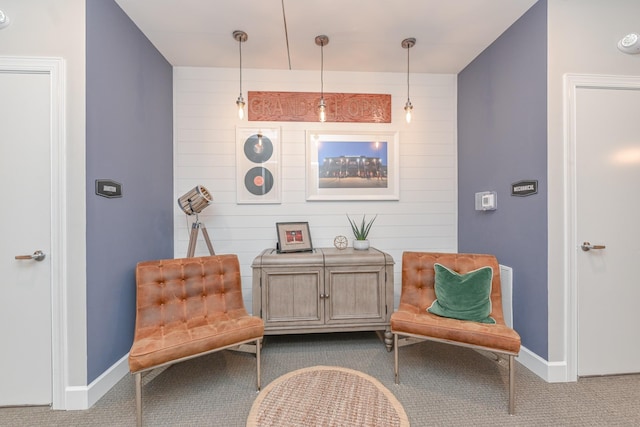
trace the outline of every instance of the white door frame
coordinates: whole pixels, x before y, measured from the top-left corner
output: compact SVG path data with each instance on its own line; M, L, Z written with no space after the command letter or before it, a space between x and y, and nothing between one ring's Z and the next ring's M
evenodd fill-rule
M66 232L66 181L65 177L66 163L66 71L64 59L58 58L12 57L0 57L0 72L31 73L46 74L50 76L50 104L51 192L51 255L51 302L52 352L51 356L52 366L52 408L57 409L65 409L65 398L67 363L67 309L66 305L67 281L66 261L67 257Z
M578 360L577 349L578 345L577 268L577 209L576 145L577 125L577 108L576 97L578 89L585 88L616 89L640 89L640 77L630 76L597 75L579 74L565 74L564 79L564 117L565 131L564 146L565 168L565 186L564 190L565 198L565 233L564 240L565 256L564 260L565 270L564 282L565 286L565 353L567 360L567 381L576 381L578 377Z

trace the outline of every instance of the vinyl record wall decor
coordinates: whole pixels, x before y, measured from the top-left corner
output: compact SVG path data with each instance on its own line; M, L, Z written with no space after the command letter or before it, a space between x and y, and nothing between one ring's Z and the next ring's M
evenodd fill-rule
M280 128L236 128L236 142L237 204L281 204L280 141Z

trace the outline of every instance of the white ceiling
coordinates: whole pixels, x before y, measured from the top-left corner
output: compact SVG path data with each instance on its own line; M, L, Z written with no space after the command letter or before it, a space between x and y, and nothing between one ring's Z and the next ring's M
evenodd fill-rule
M233 30L244 30L248 35L248 41L242 44L243 68L271 69L320 70L320 47L315 44L315 36L323 34L329 36L329 44L324 47L324 69L328 71L401 72L407 71L407 50L401 47L402 40L408 37L417 38L416 44L410 51L410 73L458 73L533 5L538 0L115 0L172 65L237 68L239 64L239 46L232 36Z

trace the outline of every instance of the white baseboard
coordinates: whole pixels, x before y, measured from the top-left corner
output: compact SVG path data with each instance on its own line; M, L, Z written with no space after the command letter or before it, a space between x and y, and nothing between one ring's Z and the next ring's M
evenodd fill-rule
M88 409L92 406L99 400L125 376L129 373L128 356L128 352L119 360L91 383L87 386L81 386L67 387L65 393L65 402L66 404L64 409L69 410L84 410Z
M65 410L84 410L88 409L92 406L119 382L125 375L129 374L128 357L128 353L87 386L83 386L67 387L65 395L66 399ZM567 373L567 366L566 362L548 362L522 345L519 356L516 359L519 363L547 382L551 383L560 382L570 382Z
M522 345L519 355L516 359L518 362L547 382L551 383L562 382L572 382L568 379L567 370L567 365L566 361L558 362L548 362Z

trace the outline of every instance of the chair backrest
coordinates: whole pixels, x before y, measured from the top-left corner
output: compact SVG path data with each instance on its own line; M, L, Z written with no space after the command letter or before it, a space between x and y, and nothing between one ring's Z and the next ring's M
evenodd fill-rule
M492 310L491 315L497 323L504 324L504 319L501 295L500 268L496 256L485 254L448 253L414 252L404 252L402 260L402 288L400 302L400 306L406 305L412 306L419 311L424 311L432 304L435 299L434 281L435 277L434 264L439 263L461 274L469 272L488 265L493 268L492 289L491 294Z
M180 323L185 323L188 328L207 323L214 316L225 316L225 313L241 311L246 314L242 293L239 262L236 254L146 261L138 263L136 270L137 301L136 314L136 340L152 334L159 328L175 326Z

